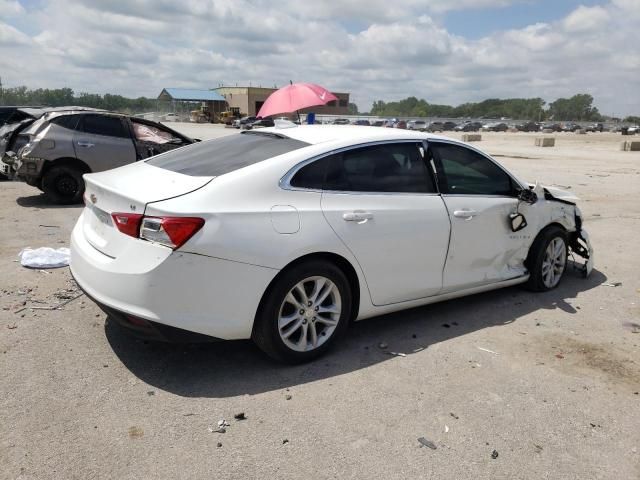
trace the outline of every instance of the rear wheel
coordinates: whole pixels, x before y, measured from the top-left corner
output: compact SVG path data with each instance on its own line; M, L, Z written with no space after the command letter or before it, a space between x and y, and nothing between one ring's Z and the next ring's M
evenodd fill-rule
M66 165L51 167L44 175L42 182L42 189L49 198L56 204L72 204L81 202L85 186L82 177L82 172L76 168Z
M551 226L541 232L532 245L527 262L527 266L530 273L530 277L526 287L534 291L548 291L558 286L566 269L567 262L568 244L566 231L559 227L555 226Z
M277 360L292 363L300 363L312 360L327 351L342 334L347 326L351 309L351 293L348 281L343 272L335 265L320 261L311 261L296 266L285 272L278 278L263 302L257 316L252 337L255 343L266 353Z

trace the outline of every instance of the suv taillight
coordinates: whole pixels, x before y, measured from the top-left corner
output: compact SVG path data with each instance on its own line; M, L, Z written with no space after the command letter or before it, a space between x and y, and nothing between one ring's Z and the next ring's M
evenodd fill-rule
M140 214L122 213L113 213L112 217L118 230L130 236L161 244L175 250L179 248L191 238L205 224L204 219L195 217L146 217Z

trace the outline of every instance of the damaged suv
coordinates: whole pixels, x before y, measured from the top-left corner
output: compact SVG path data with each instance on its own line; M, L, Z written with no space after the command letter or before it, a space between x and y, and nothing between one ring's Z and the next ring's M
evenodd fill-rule
M83 174L104 171L131 163L180 147L191 144L195 141L159 123L110 112L66 111L46 114L20 133L16 143L23 145L11 161L11 177L23 181L42 190L56 204L80 203L84 192Z

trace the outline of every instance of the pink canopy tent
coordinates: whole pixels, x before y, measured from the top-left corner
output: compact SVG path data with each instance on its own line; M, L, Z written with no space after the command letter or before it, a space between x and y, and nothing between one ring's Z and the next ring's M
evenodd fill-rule
M324 105L330 101L339 99L323 87L316 84L308 83L295 83L279 89L270 95L264 103L257 115L259 117L266 117L279 114L296 112L302 109L314 106Z

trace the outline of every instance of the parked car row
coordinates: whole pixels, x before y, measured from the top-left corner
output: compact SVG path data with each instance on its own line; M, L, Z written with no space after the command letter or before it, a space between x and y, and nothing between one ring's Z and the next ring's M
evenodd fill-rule
M19 109L25 118L14 123L8 123L0 128L0 170L6 177L22 181L43 191L54 203L67 204L81 202L85 188L82 174L102 171L135 162L197 141L179 133L160 123L117 113L76 107L38 108Z

